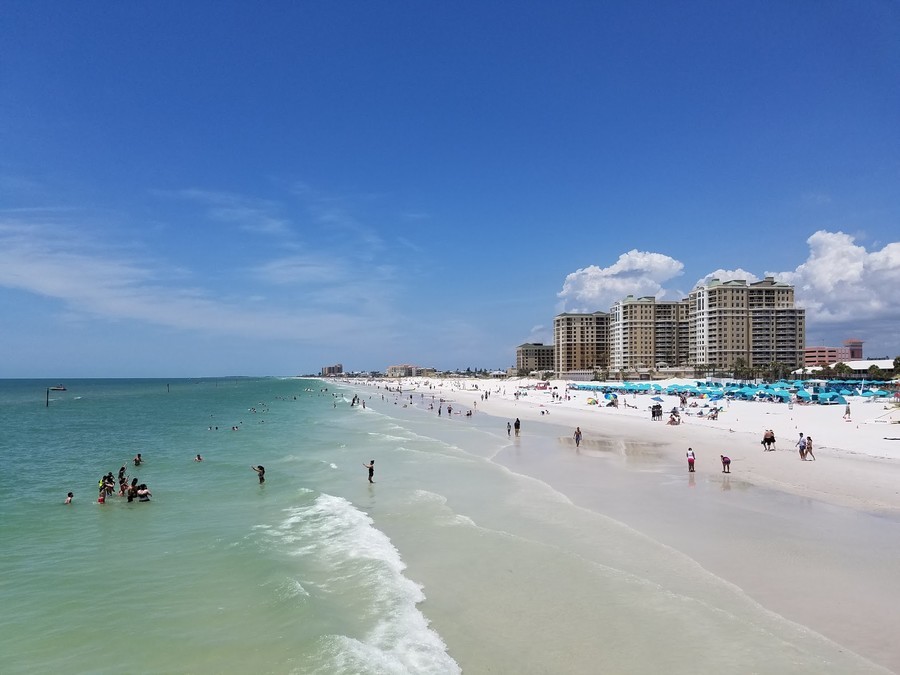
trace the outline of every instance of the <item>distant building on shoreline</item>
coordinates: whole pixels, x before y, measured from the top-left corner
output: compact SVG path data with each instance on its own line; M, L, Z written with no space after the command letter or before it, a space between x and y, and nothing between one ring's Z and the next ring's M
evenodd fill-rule
M529 373L535 371L555 371L555 348L553 344L545 345L542 343L525 343L516 347L516 373L525 372Z
M385 372L386 377L391 378L414 377L430 377L436 375L436 369L429 367L423 367L407 364L401 364L399 365L393 365L388 367Z
M661 301L652 296L637 298L631 295L615 303L610 310L609 343L609 368L613 371L642 370L681 366L688 363L689 351L688 301Z
M701 368L705 370L744 368L758 370L778 363L793 370L804 365L805 310L795 306L794 286L768 278L750 283L744 280L721 281L716 278L693 289L687 298L677 301L661 301L652 296L636 298L630 295L614 304L608 313L563 313L554 318L554 369L558 377L568 377L569 373L583 379L585 372L642 373L663 369ZM862 342L855 341L860 353Z
M764 367L773 363L783 364L793 369L803 364L805 340L805 309L795 307L794 286L777 281L771 276L761 281L748 284L745 280L722 281L711 279L708 284L696 288L689 294L690 310L690 362L718 368L733 368L740 358L748 368Z
M596 371L607 368L609 363L609 333L610 317L608 313L598 311L590 314L566 313L554 317L554 337L555 361L553 370L559 375L573 371L591 370Z
M322 367L321 372L321 376L327 377L330 376L335 376L343 374L343 369L342 364L337 364L330 366Z
M823 366L839 362L856 361L861 361L863 358L863 341L858 339L849 339L845 340L842 347L813 346L805 347L804 352L804 366Z

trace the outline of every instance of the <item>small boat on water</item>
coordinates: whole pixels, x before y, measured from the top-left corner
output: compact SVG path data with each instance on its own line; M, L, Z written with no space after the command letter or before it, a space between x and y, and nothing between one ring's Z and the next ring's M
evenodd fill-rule
M53 386L49 387L49 390L54 391L66 391L66 387L61 384L60 384Z

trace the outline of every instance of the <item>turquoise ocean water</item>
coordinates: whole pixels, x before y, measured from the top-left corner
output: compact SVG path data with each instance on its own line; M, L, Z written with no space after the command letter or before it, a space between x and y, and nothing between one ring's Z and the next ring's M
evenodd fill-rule
M223 378L192 380L72 380L45 405L46 381L0 381L0 673L357 673L878 672L868 661L762 608L688 558L614 520L579 508L546 486L491 461L506 453L525 453L557 440L551 435L514 445L499 420L485 416L436 419L424 392L400 398L379 389L286 378ZM97 505L97 480L124 465L153 491L149 505L112 497ZM375 485L369 485L363 463L376 459ZM265 465L267 482L261 487L250 465ZM138 451L146 460L138 469L130 461ZM76 494L72 506L61 504L69 490ZM349 406L355 392L368 406Z

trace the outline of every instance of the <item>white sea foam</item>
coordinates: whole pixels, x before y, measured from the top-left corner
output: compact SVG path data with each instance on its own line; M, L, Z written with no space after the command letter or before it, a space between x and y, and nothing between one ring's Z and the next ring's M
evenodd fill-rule
M327 577L320 580L314 589L307 583L312 594L319 592L349 603L365 598L365 606L361 608L364 636L334 635L329 642L331 664L320 672L451 673L460 672L458 665L446 652L446 647L439 635L429 628L428 621L416 606L425 599L422 587L403 575L405 564L388 537L374 526L370 517L344 498L323 494L310 503L286 510L287 516L281 524L269 532L289 547L291 555L304 557L309 567L327 571Z

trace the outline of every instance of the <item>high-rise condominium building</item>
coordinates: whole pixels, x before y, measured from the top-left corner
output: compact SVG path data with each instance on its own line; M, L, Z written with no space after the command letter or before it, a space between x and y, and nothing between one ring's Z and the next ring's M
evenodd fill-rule
M689 297L690 362L696 365L704 364L711 367L732 368L740 358L748 367L763 367L773 363L780 363L795 368L803 366L805 338L805 310L795 307L793 286L767 277L761 281L749 284L741 279L723 282L716 279L694 289Z
M554 345L545 345L542 343L525 343L518 346L516 350L516 367L517 371L524 371L529 373L533 371L551 371L555 370L555 352Z
M689 356L689 335L688 314L689 306L687 300L675 301L659 301L653 296L635 298L630 295L612 306L610 310L609 335L610 352L609 361L611 371L679 366L687 363Z
M607 368L609 364L609 314L600 311L589 314L564 313L554 317L555 370L558 376L565 377L566 373L573 371L596 371Z

